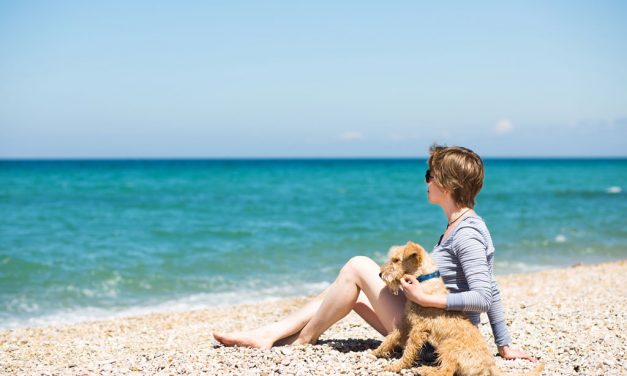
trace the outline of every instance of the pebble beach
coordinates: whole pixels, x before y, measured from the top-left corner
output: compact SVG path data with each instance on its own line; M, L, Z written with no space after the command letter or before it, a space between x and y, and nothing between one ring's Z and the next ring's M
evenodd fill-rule
M277 347L267 350L220 346L212 337L212 330L228 331L252 328L279 318L303 305L307 298L297 298L254 304L183 312L163 313L101 321L0 330L0 373L8 375L120 375L158 374L163 375L194 374L221 375L332 374L355 375L390 374L382 371L391 360L375 359L366 352L378 346L383 337L371 328L356 314L352 313L328 330L315 345ZM624 310L627 306L627 260L595 265L578 265L568 268L497 277L502 293L514 345L523 348L545 364L544 375L627 375L627 315ZM535 364L522 360L509 361L495 356L497 364L505 371L521 374L533 368ZM479 328L496 355L496 350L485 316ZM414 368L402 371L404 375L416 374Z

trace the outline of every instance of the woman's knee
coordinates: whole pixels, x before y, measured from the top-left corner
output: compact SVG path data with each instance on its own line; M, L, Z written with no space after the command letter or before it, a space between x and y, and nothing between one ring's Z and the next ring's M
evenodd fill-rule
M368 257L364 256L354 256L346 263L339 274L345 277L359 277L363 273L369 273L372 271L378 270L378 266L373 260Z

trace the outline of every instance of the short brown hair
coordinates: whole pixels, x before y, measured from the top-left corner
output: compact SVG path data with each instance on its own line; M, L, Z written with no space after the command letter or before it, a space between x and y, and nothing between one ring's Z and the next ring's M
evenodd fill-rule
M452 197L456 204L468 207L473 208L475 204L475 199L483 185L484 175L484 169L483 162L479 156L471 150L463 147L455 146L448 147L435 144L430 147L428 165L432 176L437 184L451 193Z

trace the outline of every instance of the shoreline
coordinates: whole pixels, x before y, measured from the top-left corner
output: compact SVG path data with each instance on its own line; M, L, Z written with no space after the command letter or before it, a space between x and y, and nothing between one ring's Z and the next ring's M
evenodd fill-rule
M226 303L211 307L206 303L199 303L186 306L181 302L193 298L197 295L205 295L206 292L142 306L134 306L108 310L104 308L88 306L53 312L45 315L27 318L22 320L10 319L11 324L4 326L0 321L0 331L34 328L43 328L51 326L80 324L90 322L96 322L140 317L155 314L174 314L192 311L231 308L246 305L253 305L273 303L285 300L310 298L316 294L306 295L274 296L261 297L257 299L251 298L243 298L240 302ZM497 280L520 275L566 269L581 266L594 266L619 262L627 260L618 259L614 260L606 260L595 262L578 262L568 265L553 265L539 269L534 268L524 271L512 271L496 275ZM332 281L311 283L319 286L319 292L327 287ZM166 308L169 306L180 306L177 308ZM67 316L75 316L68 319ZM64 315L66 318L61 319Z
M308 298L288 298L267 302L185 311L165 312L95 321L8 329L0 329L0 373L5 374L163 374L179 373L198 374L248 374L301 373L326 374L341 373L361 375L381 373L388 360L377 360L367 355L366 350L377 346L383 338L353 312L325 332L317 345L276 347L270 350L219 347L211 334L214 330L228 331L252 328L277 319L302 305ZM627 293L621 288L627 284L627 260L603 263L497 276L514 345L522 347L546 364L543 374L578 375L618 375L627 373L625 355L627 351ZM505 371L523 372L532 368L533 364L523 360L507 361L497 357L497 364ZM480 329L494 353L497 352L484 314Z

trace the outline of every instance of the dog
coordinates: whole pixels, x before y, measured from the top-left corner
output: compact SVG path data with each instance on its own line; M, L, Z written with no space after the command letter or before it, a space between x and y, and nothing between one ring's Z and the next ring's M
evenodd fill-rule
M422 307L408 300L404 310L404 318L397 328L390 332L378 348L370 353L376 357L389 358L395 346L405 346L402 358L387 367L386 371L399 372L403 369L411 367L417 358L424 343L428 342L435 347L438 354L439 367L422 365L416 370L421 376L440 375L465 375L469 376L498 375L503 374L496 364L486 342L477 327L461 312L447 311L442 309ZM410 241L404 246L395 246L390 249L387 262L382 266L380 276L393 293L397 295L401 286L400 280L407 274L425 277L421 285L426 294L447 294L448 292L433 260L421 246ZM539 375L544 367L541 363L529 375Z

